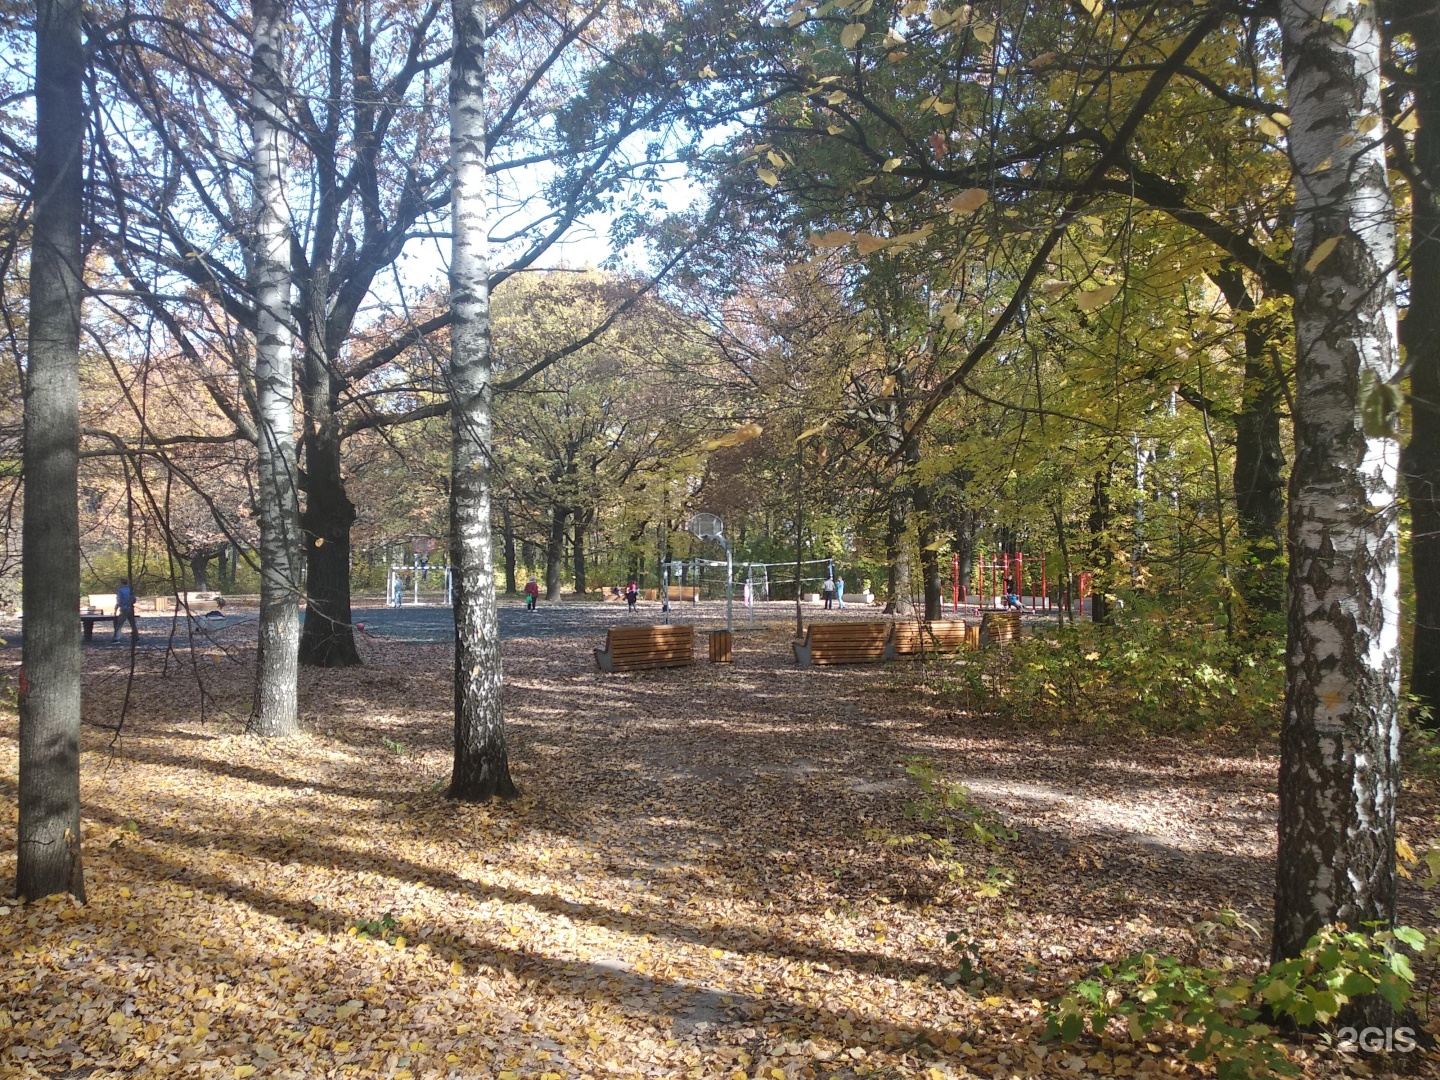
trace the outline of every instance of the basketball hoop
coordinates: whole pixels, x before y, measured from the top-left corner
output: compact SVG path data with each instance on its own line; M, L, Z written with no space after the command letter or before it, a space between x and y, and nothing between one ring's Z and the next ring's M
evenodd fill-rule
M723 524L721 518L714 514L706 512L701 512L693 515L686 524L686 531L702 540L721 539L723 535Z

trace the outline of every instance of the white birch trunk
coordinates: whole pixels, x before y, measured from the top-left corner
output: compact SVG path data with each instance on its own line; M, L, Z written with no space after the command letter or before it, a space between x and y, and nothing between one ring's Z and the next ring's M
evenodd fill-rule
M451 540L455 582L454 761L448 797L471 801L512 797L516 792L510 776L502 704L502 675L491 529L491 373L489 291L489 199L485 139L485 12L483 0L453 0L454 44L450 84L452 191L452 258L450 267L452 435Z
M1381 142L1380 36L1374 3L1283 0L1281 11L1296 203L1296 320L1295 455L1290 494L1287 680L1280 785L1280 828L1273 950L1276 958L1294 956L1325 923L1391 922L1395 908L1395 802L1398 780L1399 629L1396 498L1398 452L1389 387L1397 368L1393 211Z
M79 436L79 336L83 280L82 229L84 97L80 0L41 0L36 9L37 130L34 175L35 206L30 270L29 347L24 406L23 639L19 697L19 808L16 895L30 900L63 891L85 899L81 865L79 769L82 658L78 614L80 589L77 487Z
M255 232L252 269L256 307L256 345L255 368L258 449L259 546L261 562L261 588L256 690L250 730L265 737L289 736L299 731L297 692L299 633L298 580L299 532L294 411L293 351L290 324L291 283L288 214L282 186L286 156L284 51L285 47L285 13L282 0L253 0L252 109Z

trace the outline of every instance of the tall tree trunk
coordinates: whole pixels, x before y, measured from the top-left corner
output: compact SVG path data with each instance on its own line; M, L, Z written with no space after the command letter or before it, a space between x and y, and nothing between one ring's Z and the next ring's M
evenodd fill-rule
M485 8L481 0L453 0L454 43L450 87L452 194L452 254L450 270L452 425L451 535L456 639L454 682L454 759L448 797L470 801L513 797L517 792L510 775L502 702L502 670L492 542L492 402L489 276L489 221L485 99Z
M189 560L192 574L192 586L194 591L201 592L209 591L208 576L208 565L212 557L209 552L202 551L193 554Z
M1111 508L1109 490L1112 464L1106 464L1104 471L1097 471L1094 477L1090 513L1087 524L1090 537L1092 622L1108 626L1111 621L1111 608L1108 592L1112 585L1109 572L1114 560L1108 532Z
M257 453L261 587L256 687L250 730L267 737L288 736L299 732L297 693L299 630L299 584L296 577L299 549L296 453L294 434L294 386L290 320L290 238L282 178L287 149L283 144L286 121L284 62L286 14L281 0L255 0L253 11L253 152L255 229L253 266L256 306L256 347L255 370L258 443Z
M550 530L546 548L546 601L557 601L561 600L562 578L562 570L564 558L564 545L570 513L570 507L557 505L552 508Z
M512 595L518 593L516 574L516 542L509 502L503 500L501 504L503 550L506 593Z
M1281 328L1276 317L1254 317L1256 305L1239 268L1229 263L1211 275L1225 296L1228 306L1244 323L1243 337L1245 356L1242 398L1235 416L1235 454L1233 478L1237 523L1249 556L1235 579L1241 597L1247 609L1261 615L1279 612L1283 606L1282 537L1285 509L1284 471L1285 459L1281 436L1280 404L1282 393L1272 353L1280 345Z
M1426 183L1412 185L1412 213L1410 303L1404 322L1404 336L1410 368L1411 435L1401 457L1411 515L1411 561L1415 603L1409 692L1431 710L1430 724L1440 727L1440 198L1436 198L1440 182L1440 10L1430 3L1413 3L1401 26L1409 31L1416 47L1416 108L1419 124L1414 143L1415 164Z
M585 534L594 518L595 513L594 508L584 510L576 510L574 525L573 561L574 591L577 596L584 596L587 590L587 571L585 551Z
M40 0L36 10L36 141L33 191L35 202L30 275L29 352L24 407L23 613L24 627L19 694L19 808L16 895L31 900L63 891L85 901L81 856L79 760L82 655L77 616L80 595L78 501L80 311L83 286L82 221L83 197L84 67L79 0Z
M925 484L917 484L913 494L913 502L917 517L925 617L929 622L944 618L943 601L936 530L932 512L932 498L930 489Z
M1398 784L1398 552L1395 483L1398 448L1393 432L1398 409L1391 380L1396 376L1393 210L1380 143L1366 131L1380 113L1381 42L1374 4L1352 3L1340 9L1355 25L1343 35L1325 18L1325 0L1283 0L1281 18L1295 185L1296 344L1295 453L1290 492L1287 682L1281 750L1279 839L1273 955L1294 957L1318 928L1340 920L1352 927L1392 922L1395 912L1395 802ZM1358 1002L1363 1017L1379 1017L1389 1009L1379 997Z
M350 533L357 512L345 489L341 469L341 442L334 413L328 365L323 355L312 345L306 349L304 388L306 400L306 502L301 518L305 547L307 604L300 648L300 663L318 667L337 668L361 664L352 627L350 580Z
M901 477L890 488L885 541L887 568L887 594L884 614L910 615L913 608L911 601L911 566L906 534L906 525L912 502L909 484Z

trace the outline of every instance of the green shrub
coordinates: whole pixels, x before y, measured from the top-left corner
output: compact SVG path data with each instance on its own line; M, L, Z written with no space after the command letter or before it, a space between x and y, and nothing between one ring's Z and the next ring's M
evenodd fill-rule
M1252 640L1244 644L1228 640L1223 631L1175 612L1129 618L1110 627L1084 622L1063 628L1039 627L1004 650L963 656L956 671L957 687L980 706L1018 716L1155 729L1191 729L1272 730L1278 726L1284 690L1283 639Z
M1176 958L1144 952L1103 967L1052 1004L1047 1014L1047 1035L1070 1043L1084 1036L1087 1022L1092 1035L1101 1036L1114 1019L1124 1025L1132 1041L1168 1038L1192 1042L1185 1055L1194 1061L1211 1063L1219 1080L1239 1080L1297 1072L1272 1021L1284 1019L1300 1027L1331 1023L1349 1001L1377 993L1399 1012L1409 1003L1415 979L1409 954L1432 954L1436 944L1419 931L1405 926L1366 934L1338 926L1325 929L1311 939L1300 957L1275 963L1254 978L1237 975L1233 967L1205 968L1182 965Z

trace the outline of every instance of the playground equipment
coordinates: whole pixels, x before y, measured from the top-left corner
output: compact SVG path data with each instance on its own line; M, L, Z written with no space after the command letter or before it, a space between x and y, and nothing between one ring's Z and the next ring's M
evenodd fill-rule
M1037 561L1033 556L1027 561L1023 552L1004 552L987 560L983 555L978 558L972 571L976 585L974 608L978 614L986 607L987 575L992 608L1004 608L1007 595L1015 595L1020 610L1024 610L1027 594L1031 613L1051 609L1047 565L1047 552L1042 551ZM969 601L968 582L962 581L959 554L953 556L952 605L957 614ZM1007 593L1007 585L1014 583L1014 593ZM1038 560L1038 571L1032 568Z
M1005 607L1006 583L1014 582L1019 610L1029 609L1032 613L1052 610L1057 606L1069 610L1071 606L1070 582L1054 581L1057 597L1052 601L1048 573L1048 552L1043 551L1037 556L1004 552L986 559L983 555L977 558L971 572L975 588L973 594L962 577L958 553L953 559L952 602L954 612L959 613L963 607L972 606L976 614ZM1075 576L1076 594L1082 614L1091 592L1091 572L1080 572Z

